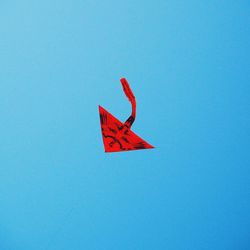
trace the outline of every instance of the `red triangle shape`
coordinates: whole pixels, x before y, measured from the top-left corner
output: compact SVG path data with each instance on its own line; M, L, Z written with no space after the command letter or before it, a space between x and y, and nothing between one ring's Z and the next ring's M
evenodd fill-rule
M105 151L106 152L116 152L133 150L146 149L154 148L154 147L145 141L133 132L126 126L111 114L102 107L100 105L99 107L100 120L101 124L102 134Z

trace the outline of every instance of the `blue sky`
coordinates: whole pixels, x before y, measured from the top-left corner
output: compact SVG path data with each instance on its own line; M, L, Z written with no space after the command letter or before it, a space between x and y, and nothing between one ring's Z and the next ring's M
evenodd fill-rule
M250 248L249 234L250 226L250 184L249 129L250 87L249 54L250 34L249 1L165 1L134 0L122 1L57 1L0 1L0 200L0 250L70 250L140 250L155 249L163 250L238 249L245 250ZM144 150L125 153L105 154L103 150L97 105L101 105L124 122L130 113L130 106L119 83L121 77L127 77L137 99L137 118L133 126L135 132L157 148L153 150Z

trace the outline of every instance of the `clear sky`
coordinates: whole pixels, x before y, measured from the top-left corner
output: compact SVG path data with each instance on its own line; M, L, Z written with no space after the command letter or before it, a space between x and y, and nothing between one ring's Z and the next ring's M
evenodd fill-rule
M7 1L1 0L0 5L0 250L199 250L250 250L250 149L250 85L249 57L250 31L249 0L198 1L150 0L105 1L79 0ZM113 154L104 154L99 122L98 103L124 122L130 113L130 106L119 83L121 77L127 77L137 99L137 117L132 130L157 148L153 149Z

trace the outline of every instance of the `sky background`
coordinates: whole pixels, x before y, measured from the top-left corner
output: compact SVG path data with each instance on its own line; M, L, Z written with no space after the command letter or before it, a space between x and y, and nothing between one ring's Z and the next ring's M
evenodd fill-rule
M77 0L11 1L1 0L0 5L0 250L119 250L246 250L250 249L250 99L250 18L249 14L250 4L247 0L195 1L147 0L107 1ZM122 76L127 78L137 99L137 117L132 130L157 148L150 150L141 150L124 153L105 154L102 142L98 110L99 104L124 122L130 114L130 105L123 93L119 80Z

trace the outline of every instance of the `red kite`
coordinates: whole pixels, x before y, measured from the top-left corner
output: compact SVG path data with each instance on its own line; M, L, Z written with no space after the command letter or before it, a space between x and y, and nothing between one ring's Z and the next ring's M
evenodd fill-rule
M136 100L131 89L130 88L129 84L125 78L121 78L121 82L124 92L128 98L132 106L132 112L129 118L123 123L116 118L102 107L100 105L99 108L100 119L101 125L103 142L104 144L105 152L116 152L133 150L146 149L155 148L145 141L133 132L132 133L131 126L135 120L136 114Z

